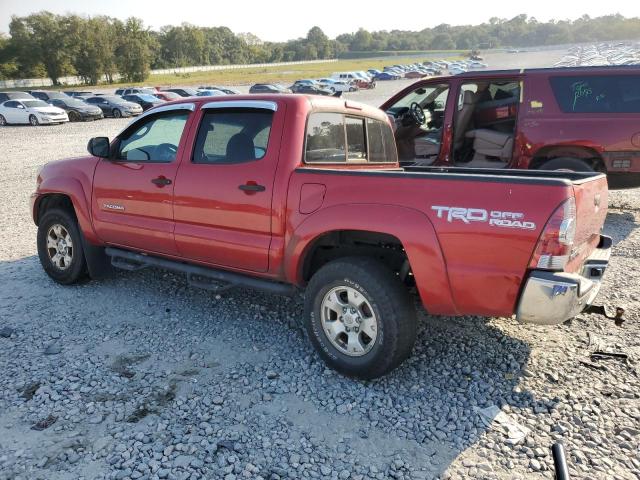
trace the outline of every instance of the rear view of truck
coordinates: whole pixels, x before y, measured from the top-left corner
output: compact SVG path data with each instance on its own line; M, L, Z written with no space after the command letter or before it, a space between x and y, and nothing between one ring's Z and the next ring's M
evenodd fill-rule
M612 242L610 237L600 234L607 212L607 186L605 177L579 179L573 182L573 195L563 202L554 212L542 231L529 265L530 272L523 289L519 302L516 315L519 321L542 324L558 324L572 318L593 302L599 291L601 280L607 266Z

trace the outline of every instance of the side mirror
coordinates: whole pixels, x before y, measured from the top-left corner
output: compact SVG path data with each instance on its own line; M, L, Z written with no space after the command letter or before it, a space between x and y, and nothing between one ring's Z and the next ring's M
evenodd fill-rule
M92 156L103 158L109 158L110 152L110 143L108 137L94 137L89 140L87 148L89 152Z

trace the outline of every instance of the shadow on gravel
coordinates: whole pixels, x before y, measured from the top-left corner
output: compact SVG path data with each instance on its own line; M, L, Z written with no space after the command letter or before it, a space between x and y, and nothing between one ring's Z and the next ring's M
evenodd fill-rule
M608 210L604 228L604 233L612 237L614 245L627 238L631 232L639 226L636 222L634 214L631 212L618 211L614 210Z
M293 440L313 438L323 439L310 450L321 458L340 458L344 468L351 468L344 451L353 451L363 464L375 465L388 478L436 478L449 467L450 463L489 430L477 411L486 407L511 405L543 414L554 407L551 401L538 401L518 386L531 352L527 343L507 335L490 320L475 317L434 318L421 311L417 343L412 356L396 371L377 381L364 382L342 377L324 366L300 331L301 307L299 299L289 299L237 289L218 295L188 287L184 278L154 270L116 275L113 279L89 282L79 287L59 287L46 278L33 256L13 262L0 262L0 272L10 285L0 296L2 303L12 302L13 312L26 315L35 301L43 314L26 329L50 324L50 318L57 318L56 328L66 333L66 342L72 342L74 333L81 330L80 340L91 348L72 354L84 359L89 354L119 379L113 394L103 387L89 388L83 398L92 400L106 416L113 415L116 403L123 412L112 420L127 428L151 415L159 415L182 428L191 428L190 418L202 411L212 412L212 406L201 402L219 396L221 414L210 418L220 436L233 434L240 451L272 451L274 458L288 454L284 446L263 447L262 440L276 434ZM173 401L183 394L178 383L185 372L199 379L188 388L196 398L181 415L173 415ZM110 357L100 350L107 336L128 349ZM148 371L170 369L173 375L158 375L149 387ZM505 434L494 434L497 450L508 448ZM255 461L266 479L273 470L270 463ZM29 399L36 387L27 385L17 394ZM55 303L47 304L42 294L55 299ZM239 417L247 434L237 434L240 425ZM135 374L144 363L145 374ZM425 475L413 476L417 468ZM85 386L91 377L79 381ZM494 449L489 455L500 456Z

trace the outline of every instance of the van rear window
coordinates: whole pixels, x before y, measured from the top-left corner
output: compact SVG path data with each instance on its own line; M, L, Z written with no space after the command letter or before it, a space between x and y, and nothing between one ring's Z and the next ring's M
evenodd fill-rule
M555 96L561 110L566 113L640 113L640 75L626 75L592 76L582 75L584 76L558 76L549 78Z

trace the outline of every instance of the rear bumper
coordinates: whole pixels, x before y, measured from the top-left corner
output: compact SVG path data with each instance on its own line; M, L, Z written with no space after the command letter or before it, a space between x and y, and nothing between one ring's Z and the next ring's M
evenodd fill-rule
M585 262L581 273L554 272L535 270L530 273L520 298L516 313L517 320L526 323L531 323L543 325L554 325L562 323L578 314L594 301L600 289L602 279L610 257L612 241L610 237L601 235L599 246Z
M610 189L624 189L635 188L640 187L640 172L607 172L607 178L608 184Z

